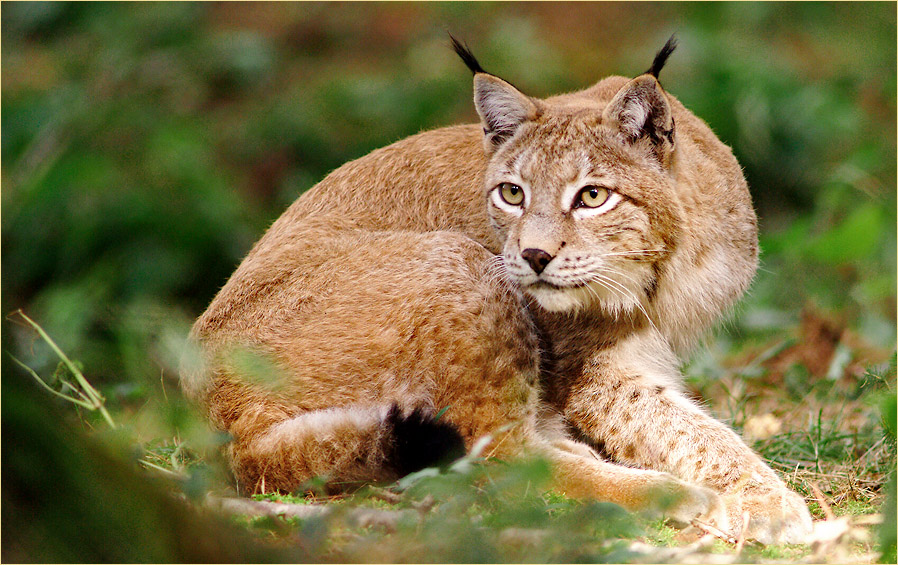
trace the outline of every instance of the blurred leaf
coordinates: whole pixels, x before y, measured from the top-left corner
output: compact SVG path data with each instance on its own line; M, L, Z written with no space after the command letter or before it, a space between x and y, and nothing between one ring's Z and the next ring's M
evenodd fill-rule
M220 32L212 36L205 49L206 53L203 69L216 88L223 90L228 94L236 94L230 90L249 88L258 89L265 84L275 66L276 53L269 39L255 32L248 30L238 30L236 31Z
M24 1L9 5L3 8L2 28L4 34L20 35L31 35L48 29L62 20L70 11L71 6L64 2L54 2Z
M868 257L876 248L881 235L885 229L884 217L879 207L869 203L862 205L851 211L844 221L825 233L809 246L808 251L813 258L831 264L839 264Z
M251 561L282 562L286 559L302 559L302 552L294 548L292 556L258 544L242 531L214 516L201 515L170 495L167 488L138 471L129 459L110 445L85 436L81 430L66 425L66 419L35 396L36 389L27 387L19 376L3 374L3 450L2 559L7 562L58 562L79 561L102 562L176 562Z

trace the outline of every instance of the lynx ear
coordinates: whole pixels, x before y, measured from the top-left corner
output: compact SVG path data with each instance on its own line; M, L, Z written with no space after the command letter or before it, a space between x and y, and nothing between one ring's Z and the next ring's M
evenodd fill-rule
M655 76L647 73L630 81L616 94L603 112L603 123L620 133L625 142L632 144L646 144L665 170L669 168L675 142L673 117L671 107L664 92Z
M477 73L474 77L474 100L476 109L483 125L485 137L484 145L488 152L492 151L513 135L524 122L535 119L538 115L538 107L532 99L519 91L514 86L495 76L484 73Z
M468 47L449 33L450 40L453 48L474 75L474 103L484 129L484 146L487 153L491 153L506 140L513 135L520 125L529 120L535 119L540 112L536 103L509 83L485 71Z

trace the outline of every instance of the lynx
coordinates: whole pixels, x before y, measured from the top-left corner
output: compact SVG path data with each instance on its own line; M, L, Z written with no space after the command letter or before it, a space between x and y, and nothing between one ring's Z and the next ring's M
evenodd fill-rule
M661 87L657 76L676 44L670 39L645 73L631 79L614 75L578 92L537 100L483 69L468 48L453 39L454 48L474 74L474 103L482 124L448 127L415 135L341 166L294 202L256 244L193 327L192 335L205 352L204 369L183 373L183 389L202 404L214 425L233 436L226 453L242 492L293 491L312 477L324 477L333 490L364 482L387 481L470 450L480 437L493 438L484 455L507 459L527 454L545 457L552 464L554 488L569 495L614 502L630 509L651 508L665 493L677 501L666 513L678 523L700 519L738 533L747 514L749 536L763 542L802 540L812 523L805 503L734 432L684 395L677 366L680 356L745 292L755 272L758 251L756 219L743 173L731 152L706 126ZM273 383L246 378L235 351L263 353L280 375Z

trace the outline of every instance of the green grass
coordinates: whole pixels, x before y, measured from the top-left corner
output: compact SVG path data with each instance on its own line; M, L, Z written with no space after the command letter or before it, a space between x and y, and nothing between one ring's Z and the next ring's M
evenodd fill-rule
M763 560L782 561L797 561L808 556L812 552L807 546L797 545L777 545L773 546L749 546L742 554L745 562L755 562Z

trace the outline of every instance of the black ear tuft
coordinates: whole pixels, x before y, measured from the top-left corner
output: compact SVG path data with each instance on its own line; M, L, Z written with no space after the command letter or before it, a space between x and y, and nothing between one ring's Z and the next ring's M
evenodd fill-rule
M662 48L656 55L650 68L645 74L649 74L653 76L657 79L668 58L676 48L678 43L675 35L671 35L671 36Z
M474 74L481 73L486 73L470 50L467 45L463 44L450 33L449 35L453 48L463 61Z

